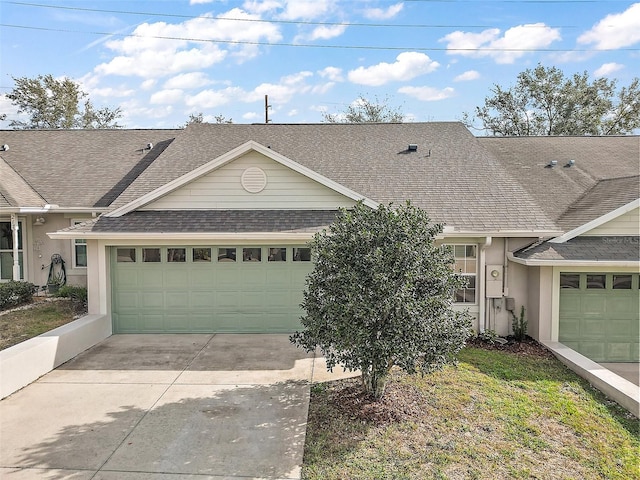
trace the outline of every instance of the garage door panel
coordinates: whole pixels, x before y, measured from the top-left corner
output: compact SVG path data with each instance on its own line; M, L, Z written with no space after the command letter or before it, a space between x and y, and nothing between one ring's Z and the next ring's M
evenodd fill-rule
M158 309L160 312L164 307L164 293L160 291L142 291L137 293L139 301L139 306L144 309Z
M198 310L203 309L210 310L214 308L215 302L215 297L213 292L209 291L192 291L190 294L190 304L192 309Z
M581 278L581 289L561 289L559 311L559 341L597 362L606 361L613 362L617 361L640 362L638 341L640 330L640 315L638 307L638 301L640 294L637 289L639 279L637 274L633 274L632 289L612 289L611 274L606 274L608 278L605 289L595 289L583 288L587 283L585 278ZM589 274L581 273L581 277Z
M627 359L631 358L633 350L632 344L625 342L618 343L614 342L608 342L606 345L606 355L607 361L613 362L618 361L627 361Z
M122 333L191 332L291 332L300 327L300 304L306 276L313 267L311 262L293 262L290 246L287 257L290 261L278 262L268 262L264 256L262 262L219 262L215 254L210 262L193 262L192 247L185 247L184 262L167 262L167 246L135 247L160 249L160 262L141 262L142 256L138 251L138 261L123 263L116 261L115 247L112 251L112 280L114 331ZM243 246L236 246L236 252L241 253ZM216 252L218 247L212 246L212 252ZM263 245L263 253L269 248Z
M140 322L143 332L154 333L160 333L165 331L164 319L165 317L164 312L158 311L157 313L147 312L139 314Z
M119 309L138 309L140 300L139 296L137 292L126 292L118 291L115 295L115 302Z
M174 309L178 308L186 311L190 308L189 295L189 291L170 291L165 293L165 307L168 309Z
M189 273L187 269L182 265L177 268L170 268L176 266L172 265L164 271L164 286L168 288L177 288L181 289L188 285L188 277Z
M162 269L154 265L150 266L145 265L145 268L138 271L137 274L136 286L140 288L163 288L163 273Z

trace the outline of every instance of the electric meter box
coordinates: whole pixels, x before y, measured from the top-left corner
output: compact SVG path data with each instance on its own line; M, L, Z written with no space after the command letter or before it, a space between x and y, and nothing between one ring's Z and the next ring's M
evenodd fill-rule
M503 265L486 265L486 298L502 298L503 294Z

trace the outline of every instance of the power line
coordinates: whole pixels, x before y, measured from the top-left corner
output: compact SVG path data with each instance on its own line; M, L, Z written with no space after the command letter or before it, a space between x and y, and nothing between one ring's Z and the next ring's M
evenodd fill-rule
M388 51L431 51L476 52L583 52L640 51L640 47L636 48L607 48L603 49L585 48L580 49L540 48L488 48L484 47L474 48L424 47L405 47L361 45L330 45L295 43L274 43L254 41L223 40L187 37L151 35L127 34L112 32L86 31L10 24L0 23L0 27L30 30L105 36L127 38L141 38L200 43L207 43L277 47L287 47L333 49L379 50Z
M222 17L208 17L200 15L193 15L123 10L102 9L82 7L40 4L36 3L11 1L5 1L1 3L32 7L99 13L107 13L127 15L133 15L149 17L163 17L187 19L197 19L217 21L231 21L238 22L284 24L301 25L324 26L364 27L387 28L493 28L493 25L459 25L437 24L403 24L381 23L337 22L304 21L300 20L272 20L252 18ZM545 27L558 28L580 28L574 25L545 25ZM600 2L603 0L577 0L581 2ZM528 25L525 27L536 28L541 28L536 25ZM452 0L436 0L440 2L448 3ZM565 3L565 0L553 1L556 3ZM467 0L454 0L459 3ZM518 3L523 3L522 0Z

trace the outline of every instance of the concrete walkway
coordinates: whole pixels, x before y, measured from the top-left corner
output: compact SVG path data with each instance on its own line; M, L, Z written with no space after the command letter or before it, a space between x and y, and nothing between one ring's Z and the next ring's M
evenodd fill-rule
M329 380L322 357L317 359L290 344L286 335L115 335L0 402L0 477L11 480L34 479L92 479L111 480L271 478L296 479L300 477L311 381Z

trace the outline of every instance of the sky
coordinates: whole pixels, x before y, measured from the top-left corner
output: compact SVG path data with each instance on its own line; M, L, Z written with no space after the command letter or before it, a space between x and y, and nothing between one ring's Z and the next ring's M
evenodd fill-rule
M483 103L495 85L508 88L516 83L518 73L541 64L560 68L567 76L587 71L591 79L602 77L615 79L624 87L640 74L640 3L615 0L209 0L104 1L58 0L0 1L0 112L8 115L0 128L8 128L8 120L21 118L5 95L14 88L14 78L51 74L57 78L68 77L79 83L96 107L121 107L124 116L118 121L127 128L174 128L183 126L191 114L203 113L205 122L221 116L236 123L263 123L265 119L265 95L269 98L268 119L275 123L321 123L324 114L339 115L361 96L404 113L406 121L457 121Z

